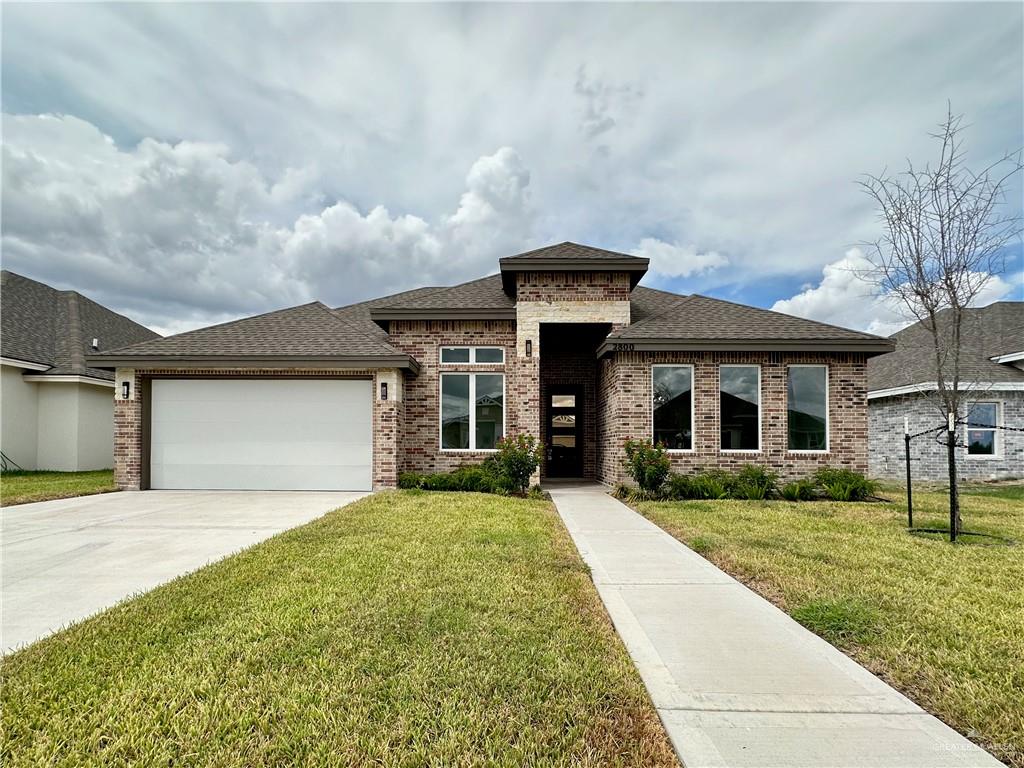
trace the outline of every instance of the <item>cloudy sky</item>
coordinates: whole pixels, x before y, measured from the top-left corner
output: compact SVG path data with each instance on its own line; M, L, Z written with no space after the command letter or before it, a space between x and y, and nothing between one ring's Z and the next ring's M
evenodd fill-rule
M2 23L3 267L86 294L165 333L315 299L337 305L425 284L450 284L493 272L496 258L550 242L571 240L652 257L647 286L712 295L888 334L900 324L891 307L859 281L857 244L878 234L873 208L854 183L861 174L934 157L932 131L950 102L968 118L969 164L979 166L1024 145L1024 8L1019 4L733 4L627 5L4 5ZM1024 261L1018 244L985 299L1024 298ZM1019 181L1009 195L1011 211L1022 208Z

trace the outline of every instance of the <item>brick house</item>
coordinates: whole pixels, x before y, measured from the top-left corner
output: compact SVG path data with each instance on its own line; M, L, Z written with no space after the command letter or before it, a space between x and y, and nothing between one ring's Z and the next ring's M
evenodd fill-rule
M980 480L1024 478L1024 302L997 302L986 307L965 310L961 332L961 388L966 390L964 419L959 440L958 473L964 479ZM905 422L914 434L944 424L938 398L932 335L919 322L891 336L896 351L873 359L868 363L870 472L876 477L905 478ZM914 479L943 481L948 479L947 451L944 433L916 438L912 444L912 469Z
M805 475L824 463L868 470L866 375L867 358L893 349L888 339L697 295L684 296L638 286L648 260L569 242L499 259L500 273L451 287L426 287L333 310L317 302L94 355L91 363L116 370L116 482L123 488L379 488L395 486L400 471L443 471L485 459L502 436L525 432L537 436L546 447L541 477L585 477L611 483L624 479L622 443L629 437L653 439L668 446L674 466L681 471L762 463L786 476Z

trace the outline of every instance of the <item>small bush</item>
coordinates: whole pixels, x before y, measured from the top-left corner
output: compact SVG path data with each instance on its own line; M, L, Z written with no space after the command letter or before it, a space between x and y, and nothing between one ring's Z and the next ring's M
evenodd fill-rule
M648 492L657 492L666 480L671 468L670 461L663 446L653 446L650 441L642 440L627 440L625 444L626 464L630 475L641 489Z
M806 501L814 498L814 483L807 479L801 479L785 484L780 491L782 497L789 501Z
M731 496L734 479L732 475L726 471L717 469L712 469L699 474L692 479L695 492L694 498L715 500L727 498Z
M538 500L546 500L550 499L550 494L543 490L540 485L533 485L529 490L527 494L527 498Z
M676 473L671 473L668 478L665 490L665 496L670 499L679 500L685 500L703 498L699 494L699 490L695 485L694 478L688 475L684 475Z
M748 464L741 469L734 477L730 491L732 496L737 499L760 500L766 499L777 492L777 474L760 465Z
M533 435L519 434L511 437L504 438L498 442L498 451L493 458L497 477L501 479L506 487L515 492L525 493L529 485L529 481L540 465L542 453L542 446Z
M877 484L859 473L848 469L823 466L818 469L814 476L815 483L824 489L826 496L835 501L861 501L873 495L877 489Z
M410 472L399 473L398 483L398 487L404 489L422 489L423 477L422 473Z
M616 498L622 500L626 500L629 498L632 491L632 487L625 483L621 482L616 484L611 492L611 495Z

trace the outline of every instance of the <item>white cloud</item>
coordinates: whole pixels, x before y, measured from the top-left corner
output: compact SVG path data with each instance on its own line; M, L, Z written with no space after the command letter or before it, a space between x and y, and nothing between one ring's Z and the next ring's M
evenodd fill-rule
M669 278L687 277L704 273L726 266L729 262L727 258L715 251L699 252L694 245L682 245L665 242L655 238L643 238L632 253L637 256L650 258L650 270L661 276Z
M872 264L858 248L848 250L843 258L826 265L822 272L822 280L816 285L806 287L798 294L788 299L776 301L771 308L775 311L862 330L882 336L888 336L916 321L898 298L890 294L882 294L864 277ZM984 306L1001 299L1012 291L1012 286L998 276L993 276L975 301L974 306Z
M394 215L380 204L363 213L347 200L278 223L282 203L303 196L310 188L310 173L286 169L277 180L268 179L252 163L232 158L224 145L195 142L168 143L147 139L124 151L92 125L73 116L6 116L3 152L3 246L5 266L60 286L71 286L156 328L175 331L316 298L337 304L427 283L446 283L492 271L496 257L528 240L531 221L528 190L530 175L515 150L506 146L475 161L466 178L467 189L454 213L432 223L413 214Z

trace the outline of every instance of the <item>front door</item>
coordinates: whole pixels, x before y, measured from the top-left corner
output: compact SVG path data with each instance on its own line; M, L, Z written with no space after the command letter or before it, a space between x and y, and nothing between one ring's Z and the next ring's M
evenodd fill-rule
M581 390L577 388L558 388L551 391L548 412L547 435L547 460L546 474L550 477L582 477L582 413Z

